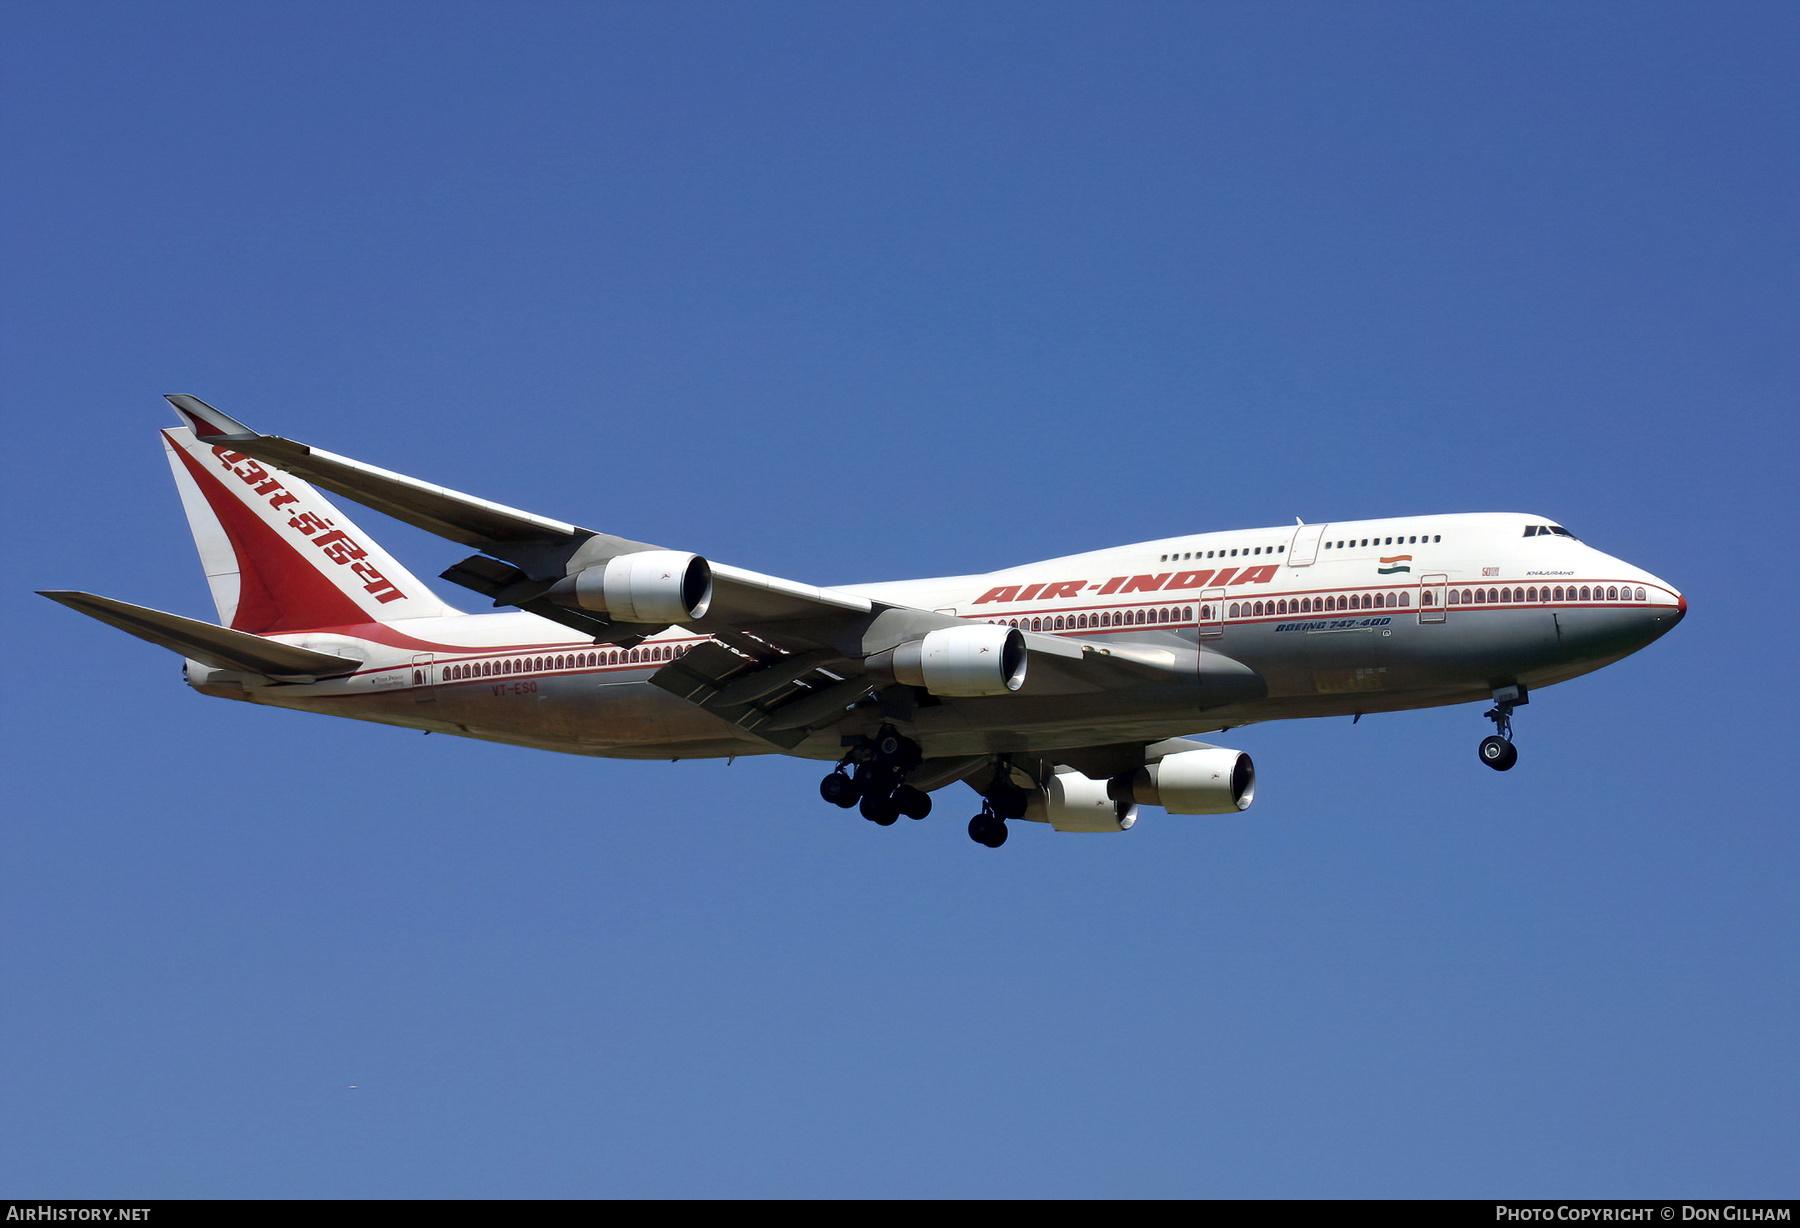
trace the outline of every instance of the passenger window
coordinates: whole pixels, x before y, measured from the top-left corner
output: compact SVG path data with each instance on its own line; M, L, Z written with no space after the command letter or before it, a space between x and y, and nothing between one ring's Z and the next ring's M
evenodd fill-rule
M1228 609L1228 617L1235 618L1239 617L1239 605L1233 602Z
M1635 599L1641 603L1646 600L1646 591L1642 586L1635 589Z

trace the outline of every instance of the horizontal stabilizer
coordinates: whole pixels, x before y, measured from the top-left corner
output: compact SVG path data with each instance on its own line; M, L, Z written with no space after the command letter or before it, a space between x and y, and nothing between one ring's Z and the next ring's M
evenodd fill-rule
M248 633L96 595L73 591L42 591L43 596L149 642L215 668L251 672L282 680L341 676L360 668L361 661L288 645Z

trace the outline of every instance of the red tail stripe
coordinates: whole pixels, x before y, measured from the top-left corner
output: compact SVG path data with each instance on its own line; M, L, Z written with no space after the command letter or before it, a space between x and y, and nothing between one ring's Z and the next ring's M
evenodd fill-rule
M177 444L175 449L217 517L233 547L240 573L240 596L231 627L261 635L367 623L370 616L317 569L315 565L224 486L216 476L199 463L191 453Z

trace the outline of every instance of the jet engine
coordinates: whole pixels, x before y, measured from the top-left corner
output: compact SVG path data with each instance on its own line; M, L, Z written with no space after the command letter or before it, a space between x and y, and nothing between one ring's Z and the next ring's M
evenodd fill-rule
M555 602L605 614L621 622L669 625L702 618L711 604L713 588L712 569L703 557L683 551L649 550L620 555L560 580L545 595Z
M1079 772L1066 770L1056 773L1043 787L1032 791L1022 817L1028 821L1047 822L1060 832L1115 832L1127 830L1136 822L1138 805L1133 799L1116 800L1109 795L1108 782L1091 778Z
M1016 629L986 624L974 624L933 630L921 638L867 658L871 673L890 675L898 682L924 688L934 696L969 697L1004 695L1018 690L1025 682L1028 655L1023 635Z
M1110 783L1109 794L1142 804L1157 805L1174 814L1228 814L1243 811L1253 803L1255 775L1252 759L1244 752L1216 747L1176 752Z

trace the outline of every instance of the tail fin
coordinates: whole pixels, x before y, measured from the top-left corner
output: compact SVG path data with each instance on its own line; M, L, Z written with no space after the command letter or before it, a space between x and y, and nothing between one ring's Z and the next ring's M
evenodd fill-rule
M456 614L308 483L224 447L201 444L187 427L162 431L168 457L223 626L259 635Z

